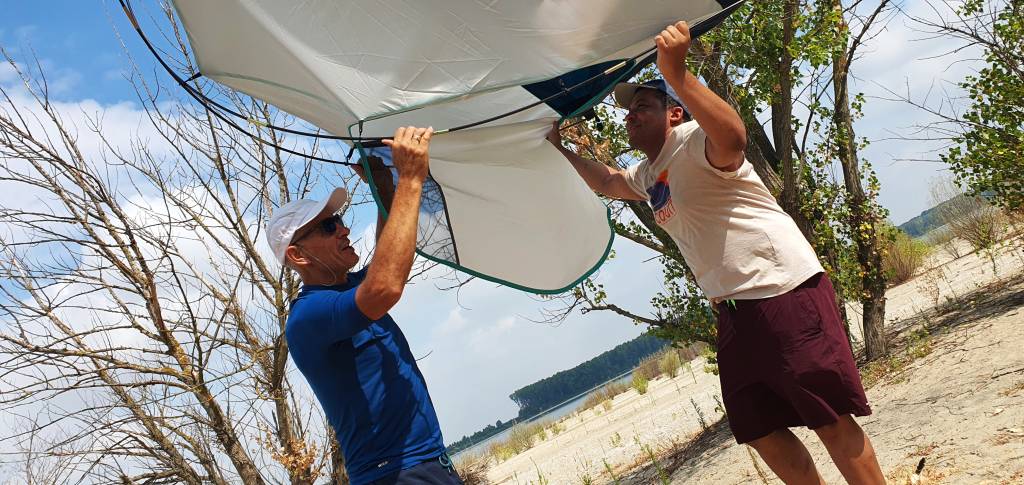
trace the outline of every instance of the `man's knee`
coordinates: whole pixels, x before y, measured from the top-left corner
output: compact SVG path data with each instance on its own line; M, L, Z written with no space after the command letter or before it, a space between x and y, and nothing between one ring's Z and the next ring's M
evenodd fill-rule
M802 447L802 443L787 429L779 429L763 437L759 438L747 443L762 455L778 453L792 454L793 447Z
M853 438L855 441L862 441L863 432L851 415L843 415L834 423L819 427L814 430L821 440L826 443L839 442Z
M833 423L816 428L814 430L819 437L824 441L831 441L839 438L846 433L840 417L840 420Z
M751 441L746 443L760 453L766 452L776 448L777 446L778 438L774 435L778 432L774 432L768 435Z
M813 460L801 441L787 429L781 429L766 436L747 443L756 450L763 460L775 469L777 473L781 471L775 467L783 467L782 470L791 470L802 475L815 470Z

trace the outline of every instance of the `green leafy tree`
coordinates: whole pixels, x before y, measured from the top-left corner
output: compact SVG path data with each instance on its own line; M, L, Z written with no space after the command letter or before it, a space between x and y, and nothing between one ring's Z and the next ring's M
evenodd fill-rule
M941 31L983 47L985 67L959 84L966 92L971 104L960 120L963 131L952 139L955 144L941 159L950 166L958 181L978 194L991 194L994 204L1013 211L1024 210L1024 161L1020 158L1024 150L1024 55L1024 0L991 1L971 0L962 4L957 12L957 21L941 24Z
M746 124L749 143L745 154L762 180L816 249L837 287L839 299L855 298L865 305L875 305L865 321L866 334L883 335L884 303L876 292L863 289L881 280L881 264L871 265L871 258L858 258L858 242L875 241L873 221L885 219L875 201L878 185L868 165L856 155L864 142L855 138L852 129L864 98L846 94L846 81L855 50L889 2L881 1L866 19L855 13L861 2L852 2L848 8L831 1L770 0L747 3L720 27L693 42L689 66L717 94L735 107ZM647 203L609 201L617 217L616 234L653 249L661 258L665 290L652 297L654 315L639 315L613 303L601 285L589 280L574 290L557 318L574 309L613 311L652 328L652 332L681 346L699 340L715 346L715 315L671 239L655 224ZM634 162L640 155L629 150L623 128L613 121L622 117L609 104L596 108L597 122L568 129L562 137L582 155L620 168ZM831 167L842 163L846 183L833 181ZM846 27L846 18L856 18L859 31L852 37ZM833 82L841 81L842 96L837 98ZM651 69L641 74L640 79L657 75ZM863 253L874 258L878 251L868 248ZM838 75L832 72L837 62L842 62Z

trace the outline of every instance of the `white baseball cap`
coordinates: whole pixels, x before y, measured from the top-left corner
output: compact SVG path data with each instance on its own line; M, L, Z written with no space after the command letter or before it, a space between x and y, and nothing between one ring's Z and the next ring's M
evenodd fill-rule
M322 201L302 199L292 201L275 210L267 225L266 235L268 243L279 263L284 264L286 249L290 245L295 234L310 222L317 219L323 215L329 215L338 211L348 199L347 191L340 187L333 190L329 197Z

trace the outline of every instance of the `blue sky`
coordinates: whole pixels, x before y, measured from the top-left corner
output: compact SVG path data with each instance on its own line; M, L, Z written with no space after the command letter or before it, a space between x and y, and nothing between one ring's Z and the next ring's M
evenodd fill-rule
M135 36L116 2L59 0L40 2L13 0L3 0L2 5L3 16L0 22L0 42L7 50L15 50L19 55L30 49L48 65L48 76L63 79L68 89L63 86L55 94L59 100L74 100L88 97L107 105L133 99L130 85L123 78L122 73L126 67L126 59L119 41L112 29L112 24L125 35L127 45L139 61L150 62L141 55L144 48Z
M516 389L588 359L640 333L643 329L607 312L573 316L557 327L532 322L544 304L529 295L485 282L475 282L458 292L438 292L433 281L416 281L393 314L407 333L416 356L431 355L422 362L448 442L516 412L516 407L506 396ZM99 110L138 108L132 86L123 79L128 60L114 30L119 32L142 71L166 79L133 32L116 2L56 0L43 2L4 0L0 9L0 44L23 62L30 48L40 60L53 88L53 98ZM933 145L883 140L924 121L920 114L901 104L869 98L864 117L857 125L858 134L875 141L861 154L872 161L882 182L881 203L891 211L891 219L900 224L929 207L928 180L944 174L944 166L933 162L900 162L901 158L921 158ZM936 79L947 82L960 80L974 65L930 58L950 47L938 41L923 42L898 19L865 49L866 57L854 65L854 91L864 91L870 96L884 96L884 87L920 92ZM617 258L602 269L599 279L623 306L642 314L650 309L649 298L662 287L660 269L647 250L620 238L616 243ZM368 231L373 213L356 213L356 233ZM153 10L153 3L137 2ZM0 69L0 83L8 80Z

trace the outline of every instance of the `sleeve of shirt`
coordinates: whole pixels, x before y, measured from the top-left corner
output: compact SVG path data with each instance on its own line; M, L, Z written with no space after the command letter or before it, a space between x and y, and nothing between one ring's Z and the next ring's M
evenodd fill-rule
M724 179L735 179L745 177L752 169L752 165L745 159L739 168L734 171L723 171L713 166L707 157L706 150L706 145L707 137L705 131L699 126L692 132L686 140L684 148L686 154L686 158L690 160L696 160L703 167L718 176Z
M350 338L370 325L373 321L362 313L355 303L355 296L358 286L344 291L317 291L304 296L293 306L288 327L288 338L290 346L323 347Z
M639 163L633 165L627 168L624 173L627 184L632 190L644 200L649 200L649 195L647 192L647 179L649 160L644 160Z

